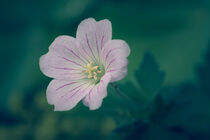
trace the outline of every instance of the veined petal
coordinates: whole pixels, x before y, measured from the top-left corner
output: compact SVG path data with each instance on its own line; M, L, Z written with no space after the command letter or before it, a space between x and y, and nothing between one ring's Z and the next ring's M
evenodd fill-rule
M46 75L53 78L58 79L66 79L73 80L85 78L85 76L83 72L83 70L85 70L82 65L77 62L77 61L69 59L63 56L59 56L56 54L52 52L50 52L45 55L43 55L40 59L40 70Z
M54 104L55 108L55 111L63 111L72 109L73 107L77 105L78 102L88 94L90 87L89 87L90 85L84 81L72 81L56 80L52 80L49 85L47 89L47 100L49 104Z
M64 35L57 37L54 41L50 46L49 48L49 52L55 53L57 56L61 56L71 60L75 61L81 65L84 65L89 62L83 54L84 53L82 53L77 49L79 48L75 38L74 38L70 36Z
M87 106L89 106L90 110L94 110L99 108L101 105L104 97L105 98L107 95L107 88L109 81L110 83L111 77L110 73L108 73L104 75L98 84L90 89L88 93L83 100L83 104Z
M127 57L130 53L130 49L128 45L125 41L119 40L112 40L108 42L107 42L105 46L102 50L101 55L102 62L103 62L105 66L106 72L110 72L111 74L111 81L109 82L112 82L120 80L127 74L127 63L128 65Z
M112 36L112 30L111 23L109 20L105 19L98 22L96 22L93 18L90 18L86 19L79 24L76 35L76 40L81 44L78 46L82 48L80 49L87 53L87 55L91 56L91 59L96 60L99 58L101 50L105 45L107 41L111 40Z

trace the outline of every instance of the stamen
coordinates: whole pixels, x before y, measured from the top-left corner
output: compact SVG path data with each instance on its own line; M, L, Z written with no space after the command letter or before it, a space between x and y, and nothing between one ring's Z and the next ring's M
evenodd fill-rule
M98 66L95 66L91 69L93 70L97 70L98 68Z
M94 80L97 80L97 76L94 76Z
M102 72L98 70L97 73L101 73Z
M89 73L88 77L89 79L92 78L92 76L90 72Z
M87 68L86 69L86 70L83 72L88 73L88 77L89 79L93 78L96 82L98 80L98 76L100 75L97 75L101 73L101 69L100 71L99 66L95 65L97 66L91 66L93 65L93 61L92 61L83 67Z

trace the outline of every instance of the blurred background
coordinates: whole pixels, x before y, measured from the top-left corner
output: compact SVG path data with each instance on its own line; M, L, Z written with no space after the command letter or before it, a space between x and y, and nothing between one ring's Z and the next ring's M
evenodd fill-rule
M210 19L210 0L58 0L0 0L0 84L0 140L48 140L97 139L143 139L147 140L180 139L186 140L190 139L210 139L210 47L209 43ZM131 53L129 57L128 74L125 78L117 83L121 91L138 102L138 104L131 103L120 97L109 87L108 97L104 101L102 106L99 110L91 111L80 103L73 110L64 112L53 112L53 106L47 104L45 93L47 86L51 79L45 76L40 72L39 65L39 57L47 52L49 46L55 38L60 35L70 35L75 37L76 30L79 23L84 19L89 17L93 17L97 20L108 18L112 23L113 33L113 39L123 39L130 45Z

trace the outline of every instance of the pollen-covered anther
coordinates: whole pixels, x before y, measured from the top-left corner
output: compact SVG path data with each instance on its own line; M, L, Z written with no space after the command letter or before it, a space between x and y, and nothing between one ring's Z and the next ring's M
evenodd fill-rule
M88 77L89 79L93 78L94 80L98 80L98 77L97 77L100 72L101 74L101 71L100 71L98 66L91 66L93 65L93 61L92 61L83 67L87 68L86 69L86 70L83 72L88 73Z
M93 77L92 76L90 72L88 76L89 79Z
M97 80L97 73L95 72L93 72L94 76L93 75L94 80Z

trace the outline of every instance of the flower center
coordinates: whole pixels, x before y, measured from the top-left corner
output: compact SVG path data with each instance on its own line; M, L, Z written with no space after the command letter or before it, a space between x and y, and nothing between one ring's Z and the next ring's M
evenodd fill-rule
M93 61L92 61L83 67L87 68L86 69L84 72L88 74L88 76L87 74L88 79L94 79L95 83L97 83L103 75L102 71L99 66L95 65L93 65Z

